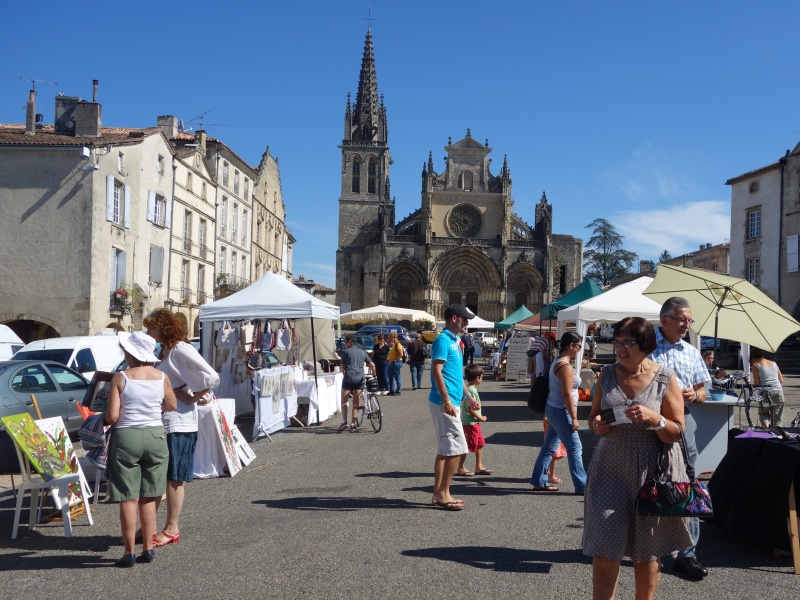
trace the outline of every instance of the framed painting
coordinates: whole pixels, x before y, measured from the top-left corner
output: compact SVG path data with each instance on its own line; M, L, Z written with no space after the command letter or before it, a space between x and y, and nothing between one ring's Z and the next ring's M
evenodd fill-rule
M29 460L34 470L41 475L47 481L66 474L71 474L72 470L61 455L54 444L29 415L25 413L0 418L8 433L23 453Z
M216 430L221 444L230 476L232 477L241 470L242 466L234 442L231 431L224 414L221 409L218 402L212 402L212 408Z
M57 451L69 469L71 473L78 473L80 478L80 484L76 483L70 486L68 502L70 506L77 503L81 503L83 490L91 497L90 487L80 466L78 459L66 430L62 417L46 418L34 421L55 447ZM53 488L52 494L56 507L60 509L62 500L59 496L59 489Z
M96 371L85 394L82 405L92 412L99 413L103 413L107 411L110 386L110 384L114 374L108 372Z
M233 441L239 458L244 466L249 465L256 457L255 453L246 441L236 425L232 425L230 429Z

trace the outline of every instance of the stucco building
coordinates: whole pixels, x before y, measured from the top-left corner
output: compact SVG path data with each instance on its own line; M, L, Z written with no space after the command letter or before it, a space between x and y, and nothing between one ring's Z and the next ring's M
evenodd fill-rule
M700 244L699 249L673 258L665 262L665 264L689 268L705 269L723 274L728 275L730 271L730 243L724 241L724 243L713 245L709 243Z
M552 234L552 205L544 194L529 214L532 226L513 210L511 170L506 156L496 174L492 172L489 143L476 141L468 128L464 139L447 142L445 164L438 172L430 151L421 171L421 207L396 223L395 202L390 193L387 109L378 91L372 36L367 31L355 104L348 98L345 111L341 187L339 203L339 245L336 262L336 296L343 310L357 309L379 304L418 308L440 317L448 304L462 302L486 320L499 320L523 304L534 311L549 301L553 292L564 293L582 281L582 241L572 236Z
M792 150L787 150L785 156L773 163L730 179L725 183L731 186L731 270L730 275L747 279L756 285L795 318L800 318L800 269L798 263L798 241L800 233L800 143Z

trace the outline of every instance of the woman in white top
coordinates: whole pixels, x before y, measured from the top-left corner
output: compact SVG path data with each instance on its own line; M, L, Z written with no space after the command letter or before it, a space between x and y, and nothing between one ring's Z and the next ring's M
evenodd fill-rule
M142 331L133 334L121 333L119 339L129 370L114 374L109 393L109 402L104 421L114 428L109 447L107 472L110 502L120 502L120 518L125 554L116 564L122 567L131 567L137 561L135 553L135 533L138 514L143 532L154 532L156 523L156 502L165 492L168 452L165 432L161 420L162 411L175 410L177 402L168 377L151 366L157 359L154 353L156 341ZM137 562L152 562L154 555L152 535L143 535L143 551Z
M193 480L193 461L198 429L198 416L196 403L219 385L219 376L188 341L183 327L172 312L166 309L158 309L149 315L143 322L148 332L161 346L159 369L169 377L178 401L176 410L164 414L163 419L169 450L169 463L167 475L167 520L163 529L155 538L155 548L180 541L179 519L185 496L185 483Z

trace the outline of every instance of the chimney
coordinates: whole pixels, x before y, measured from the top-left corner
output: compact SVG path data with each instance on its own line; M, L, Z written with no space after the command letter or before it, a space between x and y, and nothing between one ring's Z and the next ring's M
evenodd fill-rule
M35 91L30 89L29 99L26 106L26 120L25 135L31 136L35 135L36 123Z
M196 133L196 138L198 143L201 150L202 155L205 156L207 149L206 132L203 130L198 130Z
M99 81L95 79L94 81L93 79L93 98L92 102L97 104L97 99L98 93L97 95L98 89L98 85Z
M87 137L98 138L102 136L101 104L94 102L81 102L76 105L74 110L75 124L75 137Z
M169 115L157 117L157 125L163 132L168 139L173 139L177 137L178 129L178 120L175 116Z

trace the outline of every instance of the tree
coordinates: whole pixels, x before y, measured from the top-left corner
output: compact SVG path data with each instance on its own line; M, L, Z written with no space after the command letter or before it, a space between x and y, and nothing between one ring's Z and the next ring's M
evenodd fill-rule
M669 251L665 249L660 255L659 258L659 263L665 263L669 261L673 258Z
M588 250L584 251L584 276L603 286L629 273L637 258L637 254L623 249L623 236L617 232L611 223L604 219L598 218L585 227L591 229L593 234L585 246Z

